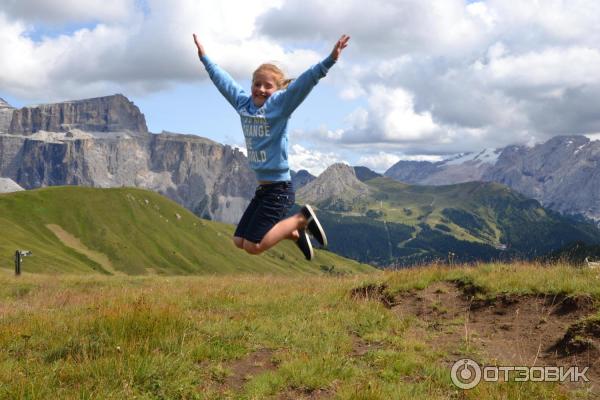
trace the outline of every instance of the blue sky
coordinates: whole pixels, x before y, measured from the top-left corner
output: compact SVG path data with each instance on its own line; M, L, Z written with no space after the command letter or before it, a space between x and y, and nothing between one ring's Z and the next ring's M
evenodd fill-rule
M93 97L122 93L140 107L152 132L164 130L201 135L226 144L244 146L237 116L212 86L196 56L190 34L198 32L211 57L248 88L252 70L262 62L276 60L294 77L327 55L339 34L348 33L352 38L340 61L294 114L289 124L291 167L318 173L335 161L363 164L381 172L400 159L437 159L457 153L513 144L534 144L556 135L583 134L598 139L600 130L600 113L595 105L600 101L600 3L590 0L567 2L558 0L509 2L498 0L477 1L449 0L373 0L366 9L360 1L278 0L235 1L159 0L6 0L0 6L0 96L15 106Z

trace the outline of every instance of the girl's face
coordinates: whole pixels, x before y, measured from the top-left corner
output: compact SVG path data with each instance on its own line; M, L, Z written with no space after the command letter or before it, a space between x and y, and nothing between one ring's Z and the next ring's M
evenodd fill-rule
M258 71L254 74L254 78L252 84L252 98L253 102L256 107L261 107L265 102L274 92L278 90L275 78L272 73L264 71Z

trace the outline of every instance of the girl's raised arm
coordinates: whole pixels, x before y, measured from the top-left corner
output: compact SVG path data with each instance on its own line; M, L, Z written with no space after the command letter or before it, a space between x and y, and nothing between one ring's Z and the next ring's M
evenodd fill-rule
M246 101L249 97L240 85L224 70L214 63L209 59L203 46L200 42L196 34L193 34L193 39L198 51L198 55L201 61L204 65L212 81L220 92L236 110L242 102Z
M350 36L343 34L335 44L333 49L329 56L319 63L313 66L303 73L296 79L292 81L286 90L281 96L282 106L283 113L290 115L301 103L307 96L321 78L323 78L338 59L343 49L347 47Z

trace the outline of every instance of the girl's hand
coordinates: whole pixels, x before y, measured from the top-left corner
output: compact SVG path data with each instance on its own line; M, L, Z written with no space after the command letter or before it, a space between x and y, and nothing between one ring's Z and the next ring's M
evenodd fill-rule
M332 58L336 61L337 61L343 49L347 47L348 42L350 38L349 36L344 34L340 38L335 44L331 54Z
M205 55L206 53L202 45L198 39L195 33L193 35L194 42L198 50L198 56L201 57Z

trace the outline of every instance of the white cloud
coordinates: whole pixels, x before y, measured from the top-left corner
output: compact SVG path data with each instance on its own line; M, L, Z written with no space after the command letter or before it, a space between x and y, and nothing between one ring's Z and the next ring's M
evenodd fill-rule
M420 113L416 112L412 95L402 88L387 89L383 86L375 86L371 91L369 100L370 116L371 121L381 134L383 139L394 141L415 141L426 140L432 137L438 128L433 121L430 113L426 111Z
M368 104L348 115L345 128L337 139L326 135L319 138L346 148L366 144L403 150L415 154L428 150L433 153L464 151L544 140L553 135L595 132L600 131L600 113L595 106L600 100L600 3L593 0L576 0L567 2L560 0L507 2L503 0L480 1L469 4L463 1L445 0L422 2L414 0L385 1L377 0L364 7L364 3L355 0L323 4L317 0L288 0L259 17L260 30L269 36L293 43L300 43L313 39L326 39L346 31L352 37L346 60L353 62L335 75L343 76L337 82L345 81L340 92L341 98L348 100L367 99Z
M356 0L347 1L338 0L325 2L318 0L289 0L267 12L259 18L259 29L273 38L303 41L310 39L333 41L342 33L349 33L352 38L356 57L370 57L376 54L385 56L409 53L426 53L451 54L458 50L475 44L480 40L479 33L484 26L479 16L468 12L463 0L435 0L426 2L414 0L372 0L366 7L364 2Z
M523 87L542 86L556 88L581 85L600 84L600 50L586 47L556 47L517 55L507 55L496 52L487 65L478 67L493 84L508 87Z
M193 0L107 0L55 1L44 0L6 0L0 6L0 88L15 97L51 100L79 98L118 92L134 95L161 90L173 83L206 79L195 53L190 33L197 32L211 57L238 79L247 78L260 62L275 60L293 77L325 55L342 32L351 35L350 45L326 81L338 87L340 100L357 102L357 108L341 122L318 128L315 144L354 151L397 152L408 155L454 153L547 139L550 135L600 132L600 112L596 106L600 101L600 3L595 0L527 0L516 2L489 0L470 3L460 0L373 0L367 5L359 0L273 0L208 2ZM30 39L38 23L57 24L89 23L89 27L59 36ZM298 149L298 160L310 158ZM324 151L319 157L336 157Z
M128 11L132 7L126 7L121 11L109 0L106 4L106 18L99 12L98 19L106 22L79 29L72 33L51 37L43 37L36 41L29 36L30 26L26 20L36 16L15 14L16 7L0 6L0 68L3 72L0 81L1 87L13 95L26 99L42 98L49 100L81 98L119 92L138 94L160 90L177 81L189 81L208 78L197 57L191 34L198 33L210 57L224 67L237 79L247 79L259 64L268 60L278 61L293 77L322 57L311 49L286 49L276 41L255 35L254 24L258 15L277 4L279 0L265 0L249 3L230 0L216 3L208 3L191 0L175 0L171 2L148 0L147 14L140 8ZM64 4L55 11L69 21L88 18L79 8L69 11ZM99 2L90 1L85 4L93 11Z
M492 14L495 21L496 35L502 35L529 46L550 42L566 44L570 43L591 44L597 43L600 27L598 23L598 15L600 15L600 3L593 0L573 0L566 2L562 0L556 0L507 2L503 0L486 0L488 14Z
M375 171L380 173L384 172L401 159L398 155L390 153L386 153L381 151L376 154L361 156L358 161L357 165L367 167Z
M246 147L238 146L234 146L233 148L239 151L245 155L246 157L247 155L247 149Z
M433 121L430 112L416 113L411 94L401 88L389 89L381 85L375 85L369 89L368 98L368 109L358 108L347 117L348 128L338 133L339 140L343 142L354 143L387 142L405 143L432 140L440 128ZM326 137L331 138L331 134Z
M295 144L290 147L289 160L290 168L296 171L303 169L309 171L312 175L317 176L323 172L327 167L334 163L341 162L345 162L339 155L333 152L323 152L316 150L306 148L299 144Z
M135 0L63 0L59 1L47 0L3 0L3 4L0 8L7 15L12 19L17 19L30 22L40 22L52 24L62 24L66 23L98 21L98 22L121 21L128 19L135 10Z

